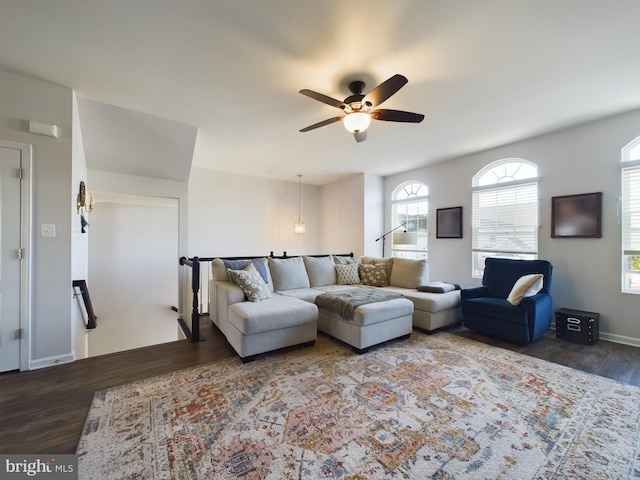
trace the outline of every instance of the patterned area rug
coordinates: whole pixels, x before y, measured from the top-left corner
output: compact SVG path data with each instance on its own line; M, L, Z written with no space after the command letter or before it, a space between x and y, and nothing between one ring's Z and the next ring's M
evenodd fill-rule
M619 479L640 478L640 389L445 333L430 336L414 331L410 340L391 343L359 356L328 338L320 336L315 347L267 356L245 366L235 358L96 393L78 448L80 479L145 479L419 479Z

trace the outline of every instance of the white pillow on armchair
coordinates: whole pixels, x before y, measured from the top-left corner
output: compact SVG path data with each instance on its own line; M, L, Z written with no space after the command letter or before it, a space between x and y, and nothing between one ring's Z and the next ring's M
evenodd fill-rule
M514 306L518 306L524 297L532 296L538 293L543 287L543 274L530 274L519 277L506 300Z

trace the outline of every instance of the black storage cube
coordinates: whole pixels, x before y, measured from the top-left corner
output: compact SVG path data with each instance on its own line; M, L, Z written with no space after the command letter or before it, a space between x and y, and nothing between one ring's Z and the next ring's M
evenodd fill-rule
M599 337L599 313L583 311L565 308L562 308L556 311L556 337L575 342L592 345L598 341Z

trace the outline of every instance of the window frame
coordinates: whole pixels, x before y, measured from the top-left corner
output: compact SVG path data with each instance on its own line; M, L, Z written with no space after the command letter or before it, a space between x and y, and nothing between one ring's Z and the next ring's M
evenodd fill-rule
M640 135L622 148L621 152L620 175L620 186L621 190L620 203L621 252L621 292L627 294L640 295L640 269L632 270L633 257L640 257L640 248L632 248L636 246L629 230L633 228L629 219L632 214L636 217L640 214L640 204L637 197L640 196L640 152L636 153L637 158L631 158L632 151L640 147ZM631 187L636 198L632 199L627 189L627 185L632 182Z
M418 204L416 208L416 221L411 224L407 223L404 229L408 232L415 232L417 235L417 243L414 245L398 247L393 243L393 233L391 234L390 251L392 257L412 258L419 259L428 257L429 213L429 188L424 182L416 180L409 180L402 183L395 188L391 195L391 222L390 229L399 228L395 231L401 231L400 226L403 222L398 218L401 214L407 217L408 213L398 214L398 207L407 206L414 204ZM415 191L408 192L404 198L397 198L402 191L406 192L407 187L419 186ZM424 195L419 191L424 188Z
M472 247L472 278L482 279L484 271L484 259L491 257L527 259L537 259L539 248L540 210L539 185L540 178L538 172L538 167L535 163L525 159L512 157L497 160L486 165L475 174L472 180L472 223L471 227ZM520 249L496 249L480 248L476 246L480 228L477 224L480 206L476 204L480 195L485 192L500 194L518 188L526 191L526 186L535 185L535 226L529 228L529 237L532 233L535 244L533 249L526 250ZM518 163L534 168L535 176L504 181L505 176L501 177L496 174L496 181L492 184L480 184L480 179L490 172L505 165ZM495 205L496 208L511 205L518 205L514 204ZM527 208L527 212L530 216L534 211ZM518 226L514 224L514 231L518 231ZM517 194L517 190L512 193Z

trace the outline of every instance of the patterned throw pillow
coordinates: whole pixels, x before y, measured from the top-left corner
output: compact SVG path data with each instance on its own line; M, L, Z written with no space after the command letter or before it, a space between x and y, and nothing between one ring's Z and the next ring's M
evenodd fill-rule
M267 286L260 274L253 264L250 264L241 270L235 270L229 269L228 274L231 281L243 290L247 299L252 302L257 302L269 298L271 295Z
M351 263L349 264L339 264L335 265L335 269L337 274L337 283L340 285L347 285L358 284L360 283L360 279L358 271L358 263Z
M361 280L361 284L371 286L377 286L381 287L388 286L386 266L383 264L359 264L359 275Z

